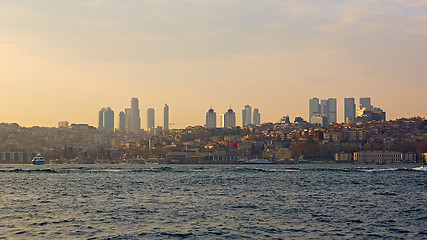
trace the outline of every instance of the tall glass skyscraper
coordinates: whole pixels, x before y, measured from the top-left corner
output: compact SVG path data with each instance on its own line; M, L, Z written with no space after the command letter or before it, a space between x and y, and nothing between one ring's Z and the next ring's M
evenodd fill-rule
M150 132L154 132L155 124L155 110L154 108L151 108L147 109L147 131Z
M242 111L242 126L244 126L252 124L252 118L251 120L252 114L252 109L249 105L245 105L245 107Z
M215 128L217 127L216 122L216 115L215 111L211 108L211 110L210 108L206 114L206 125L205 125L207 129Z
M138 98L132 98L131 101L131 108L129 109L125 109L126 120L127 130L130 131L139 131L141 128L140 124L141 124L140 112L139 107L139 102Z
M253 112L253 124L256 125L260 124L260 114L258 109L256 107Z
M107 107L104 112L104 129L109 132L114 132L114 111L109 107Z
M224 115L224 126L222 126L226 128L229 127L234 127L232 128L236 127L236 119L234 111L230 108Z
M309 122L312 123L311 117L312 119L312 117L317 115L320 114L320 108L319 99L317 98L313 98L309 100Z
M126 117L124 112L122 110L119 114L119 131L123 132L126 131Z
M369 97L362 97L364 98L360 98L360 108L371 108L371 98Z
M355 99L353 98L344 98L344 121L345 123L349 123L350 120L355 118L356 114L356 110Z
M101 108L99 112L98 113L98 129L102 129L104 126L104 114L105 108Z
M166 103L163 110L164 110L163 125L164 132L165 131L169 131L169 107Z

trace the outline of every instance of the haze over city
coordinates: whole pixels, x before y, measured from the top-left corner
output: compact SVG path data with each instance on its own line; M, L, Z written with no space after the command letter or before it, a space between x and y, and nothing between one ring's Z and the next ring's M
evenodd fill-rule
M110 106L117 114L128 106L131 97L139 98L142 122L146 122L146 112L148 108L156 109L157 126L161 124L163 106L166 102L170 107L170 120L176 128L204 124L206 111L212 106L218 114L226 112L230 105L236 113L237 126L241 124L241 111L246 104L257 107L262 114L262 122L276 122L284 115L301 116L308 121L308 98L337 98L338 122L343 122L343 98L372 96L372 105L379 106L387 112L387 119L416 116L426 117L425 97L427 69L427 1L407 0L385 1L380 0L350 1L205 1L192 0L174 2L166 1L72 1L62 2L42 0L38 1L0 1L0 102L1 122L15 122L24 126L56 126L60 120L97 126L97 113L101 107Z

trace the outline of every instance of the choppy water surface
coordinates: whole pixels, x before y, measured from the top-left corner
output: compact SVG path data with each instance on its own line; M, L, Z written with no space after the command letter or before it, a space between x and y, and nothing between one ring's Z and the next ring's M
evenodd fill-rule
M259 239L320 238L325 239L398 238L427 239L427 172L411 166L396 165L392 166L310 165L272 165L266 166L224 165L218 166L196 165L51 165L40 166L18 165L0 165L0 239L159 239L178 238L201 239L248 238Z

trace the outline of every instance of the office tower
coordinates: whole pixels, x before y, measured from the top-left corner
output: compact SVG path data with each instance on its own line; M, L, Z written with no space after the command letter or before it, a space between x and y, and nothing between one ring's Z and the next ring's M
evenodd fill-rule
M311 118L316 115L321 114L319 100L318 98L313 98L309 100L309 119L310 123L312 123Z
M107 107L104 112L103 121L104 125L104 129L109 132L114 132L114 111L109 107Z
M132 98L131 101L131 108L129 109L130 108L125 109L125 113L127 121L126 120L127 130L130 131L138 131L142 128L140 126L141 122L139 106L139 102L138 98Z
M337 103L336 98L329 98L327 101L327 103L328 107L326 116L327 116L328 123L337 123Z
M220 128L224 128L225 126L225 114L220 114L219 119L219 126Z
M101 109L98 113L98 129L102 129L104 125L104 114L105 108L101 108Z
M169 131L169 108L167 104L166 103L163 110L164 110L163 126L164 131Z
M328 110L329 112L328 105L328 100L322 99L320 102L320 114L323 115L327 116Z
M211 110L210 108L206 114L206 125L205 125L207 129L216 128L216 115L215 111L211 108Z
M126 108L125 111L125 121L126 131L131 131L132 114L132 112L131 108Z
M242 126L244 126L248 125L252 123L252 118L251 120L252 114L252 109L249 105L245 105L245 109L243 110L242 111Z
M236 127L236 121L235 112L230 108L224 115L224 127L234 127L232 128Z
M255 125L259 125L260 123L260 114L258 109L256 107L253 112L253 124Z
M363 97L365 98L360 98L360 108L371 108L371 101L370 97Z
M122 110L119 114L119 131L122 132L126 131L126 117L124 112Z
M356 117L356 107L354 98L344 98L344 122L347 123L352 122L350 121Z
M151 133L155 132L154 131L155 125L155 112L154 108L150 108L148 109L147 110L147 131Z
M322 99L320 102L320 115L323 115L327 117L327 123L336 123L337 119L337 105L336 100L337 99L333 98L326 99L328 100ZM313 123L313 122L310 118L310 122ZM312 117L316 116L318 115L312 115Z

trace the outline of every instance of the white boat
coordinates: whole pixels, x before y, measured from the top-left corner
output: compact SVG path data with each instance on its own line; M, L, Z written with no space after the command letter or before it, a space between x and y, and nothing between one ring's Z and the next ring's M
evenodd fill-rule
M36 155L32 160L32 164L35 165L43 165L45 164L45 160L43 156L40 153Z

